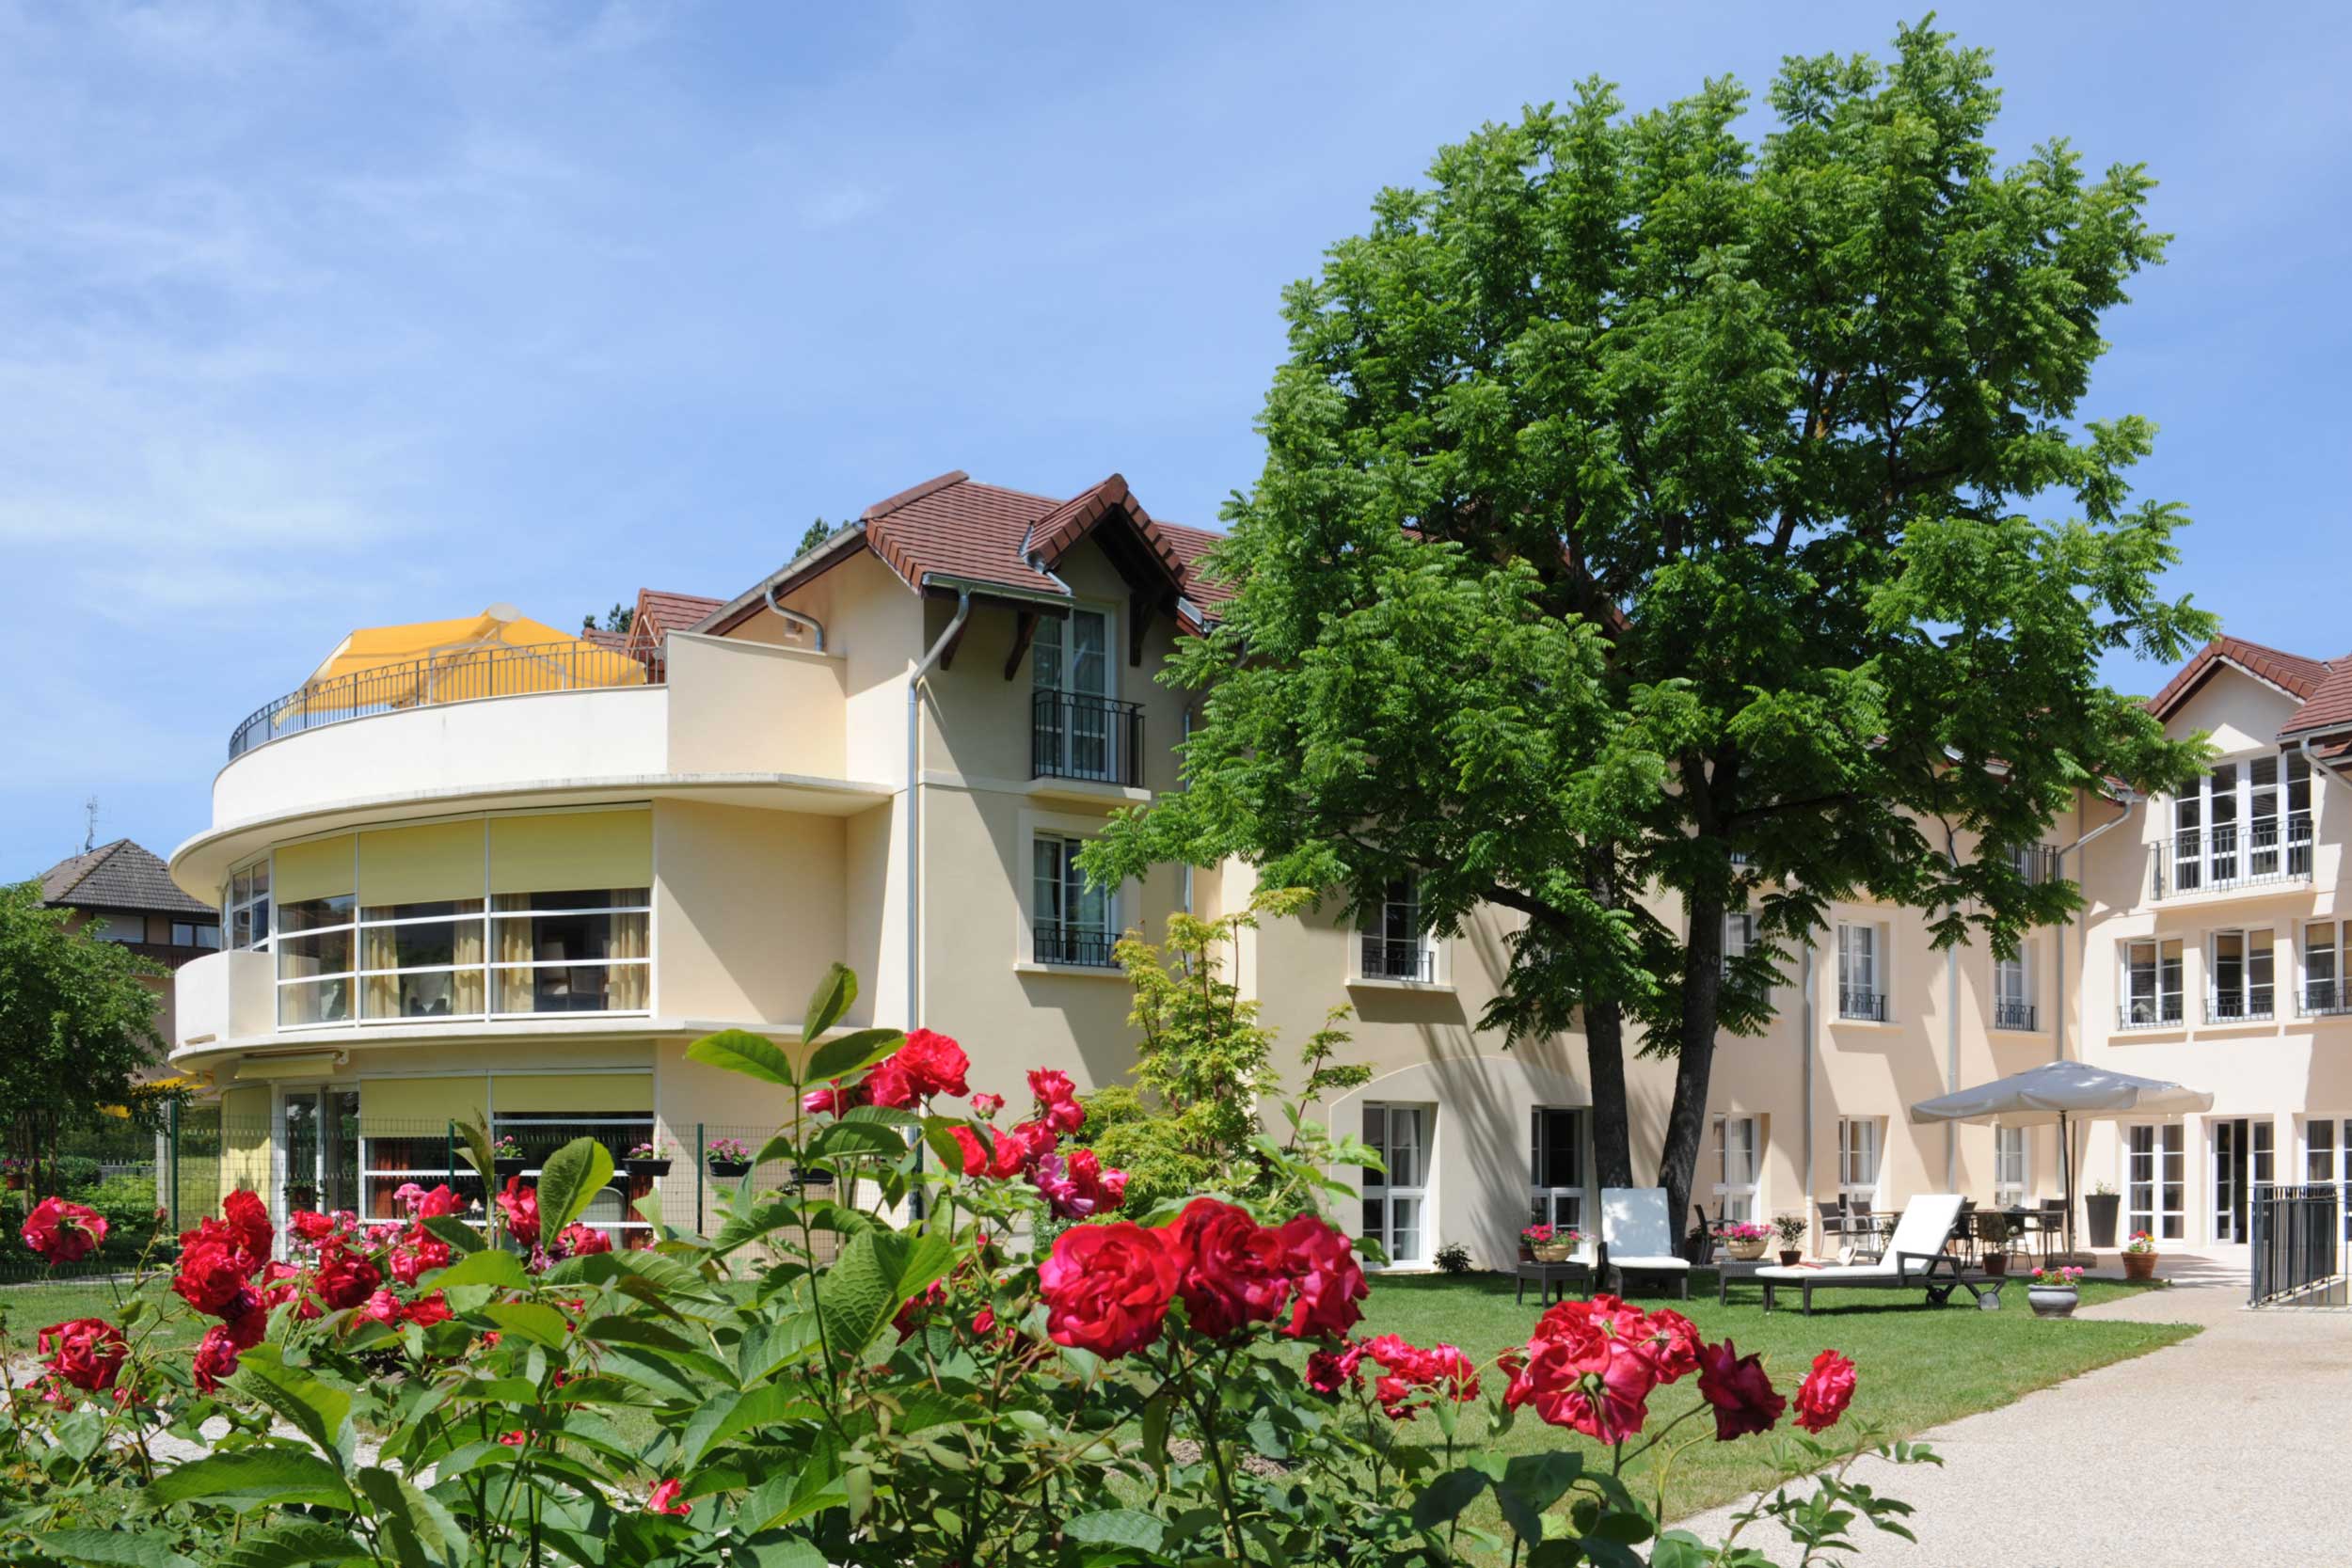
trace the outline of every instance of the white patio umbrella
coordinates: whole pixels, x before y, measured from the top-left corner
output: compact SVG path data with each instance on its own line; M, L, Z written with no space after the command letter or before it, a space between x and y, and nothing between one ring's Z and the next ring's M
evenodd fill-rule
M2077 1120L2110 1119L2135 1116L2166 1116L2211 1110L2215 1096L2175 1084L2096 1068L2078 1061L2058 1061L1914 1104L1909 1113L1914 1123L1991 1122L2008 1126L2055 1125L2059 1129L2062 1176L2065 1192L2067 1250L2074 1252L2074 1196L2071 1154L2071 1122Z

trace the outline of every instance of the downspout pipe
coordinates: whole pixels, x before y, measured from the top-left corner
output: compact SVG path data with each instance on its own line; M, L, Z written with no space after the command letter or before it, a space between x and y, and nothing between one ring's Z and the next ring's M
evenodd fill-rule
M946 626L908 676L905 751L907 815L906 909L906 1021L909 1031L920 1024L921 911L919 903L921 880L920 738L921 689L928 675L961 634L970 615L972 597L969 588L959 588L957 609Z
M814 641L814 651L821 654L826 651L826 632L822 622L812 616L779 604L776 598L775 584L771 581L762 589L767 609L788 624L805 627L812 635Z
M1802 1140L1804 1198L1807 1213L1818 1214L1817 1200L1815 1107L1815 1059L1820 1047L1817 1033L1816 990L1816 945L1809 933L1805 939L1802 965L1801 996L1802 1037L1804 1040Z

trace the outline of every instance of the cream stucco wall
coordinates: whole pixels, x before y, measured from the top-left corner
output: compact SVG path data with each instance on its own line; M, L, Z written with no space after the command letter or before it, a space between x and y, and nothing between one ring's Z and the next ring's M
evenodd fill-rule
M656 987L652 1010L675 1016L798 1024L809 995L832 963L845 958L846 827L842 818L665 800L654 806Z

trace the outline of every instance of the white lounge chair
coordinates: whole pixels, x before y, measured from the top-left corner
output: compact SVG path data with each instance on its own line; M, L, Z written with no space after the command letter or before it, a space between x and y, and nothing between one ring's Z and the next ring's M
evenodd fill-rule
M1604 1188L1601 1195L1601 1269L1604 1278L1614 1274L1617 1291L1622 1292L1627 1273L1673 1275L1683 1300L1688 1298L1690 1262L1677 1254L1666 1192L1661 1188Z
M1959 1195L1940 1194L1916 1196L1906 1206L1882 1257L1873 1262L1818 1267L1771 1266L1757 1270L1754 1276L1763 1287L1765 1310L1772 1308L1775 1290L1797 1286L1803 1292L1803 1310L1809 1315L1813 1291L1818 1289L1908 1288L1924 1290L1927 1301L1941 1306L1956 1289L1967 1289L1981 1308L1993 1309L1998 1307L1999 1279L1963 1271L1959 1258L1944 1250L1962 1212L1963 1200Z

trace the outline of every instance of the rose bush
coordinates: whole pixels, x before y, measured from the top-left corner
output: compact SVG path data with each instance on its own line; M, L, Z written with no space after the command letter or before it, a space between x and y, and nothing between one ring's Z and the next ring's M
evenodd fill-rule
M119 1564L596 1564L621 1568L1286 1563L1315 1565L1761 1562L1667 1531L1619 1478L1627 1462L1706 1413L1682 1441L1724 1441L1775 1426L1788 1403L1755 1357L1703 1341L1687 1318L1600 1297L1548 1309L1525 1344L1493 1359L1359 1330L1370 1288L1358 1248L1325 1213L1353 1189L1291 1143L1260 1134L1234 1150L1225 1188L1133 1212L1120 1173L1072 1142L1086 1116L1064 1076L1033 1074L1028 1116L1001 1128L996 1092L969 1093L970 1062L948 1036L837 1029L855 983L837 970L811 1007L800 1050L738 1032L697 1041L692 1056L771 1085L797 1113L727 1190L711 1235L679 1233L643 1202L651 1245L620 1247L583 1217L613 1174L611 1151L585 1138L548 1155L535 1185L498 1180L488 1139L467 1130L487 1205L469 1205L450 1186L403 1188L397 1224L297 1212L279 1236L248 1194L183 1236L167 1312L207 1321L194 1353L167 1345L167 1313L135 1291L115 1320L82 1319L40 1330L34 1396L9 1400L0 1560ZM1829 1353L1798 1388L1790 1471L1827 1470L1805 1497L1778 1493L1754 1509L1826 1550L1860 1518L1898 1528L1902 1506L1844 1482L1842 1466L1877 1447L1866 1433L1833 1447L1857 1372ZM1525 1413L1609 1444L1603 1465L1570 1446L1505 1459L1456 1441L1463 1411L1479 1404L1498 1433ZM1694 1377L1703 1400L1672 1422L1651 1418L1655 1390ZM155 1446L164 1434L201 1443L205 1456L170 1465ZM757 1167L801 1172L789 1188L760 1186Z

